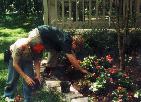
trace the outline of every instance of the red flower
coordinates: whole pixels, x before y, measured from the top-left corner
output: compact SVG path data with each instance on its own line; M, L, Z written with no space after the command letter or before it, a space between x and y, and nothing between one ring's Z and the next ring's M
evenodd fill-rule
M110 54L109 53L106 57L106 59L110 64L113 60Z
M111 74L114 74L118 72L118 70L113 68L110 68L109 71Z
M96 69L100 69L102 67L100 66L96 66Z
M123 74L123 77L128 78L129 76L127 74Z

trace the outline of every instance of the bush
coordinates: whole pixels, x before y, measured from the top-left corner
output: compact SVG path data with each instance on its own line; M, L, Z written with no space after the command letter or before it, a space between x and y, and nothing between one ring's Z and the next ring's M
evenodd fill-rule
M87 31L83 33L84 43L84 44L83 48L79 51L78 51L77 55L80 56L84 58L85 57L91 55L95 55L99 57L104 56L108 54L112 55L114 59L117 59L119 55L118 42L118 35L116 31L115 30L99 29L92 29L91 31ZM137 29L130 31L128 35L125 38L125 54L130 55L134 52L138 52L141 51L141 29Z
M118 53L118 48L117 37L117 33L114 31L104 30L106 29L102 30L104 29L94 29L91 31L86 32L83 34L85 42L85 46L89 46L88 52L89 51L91 55L96 54L98 56L103 56L107 54L108 53L112 54L113 55L117 55Z

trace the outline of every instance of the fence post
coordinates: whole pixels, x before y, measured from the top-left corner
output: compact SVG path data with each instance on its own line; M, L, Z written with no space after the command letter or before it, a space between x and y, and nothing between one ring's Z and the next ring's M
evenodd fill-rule
M71 5L71 0L69 0L69 21L71 21L71 17L72 13L71 15L72 10Z
M112 9L112 0L110 0L110 4L109 15L109 28L111 25L111 21Z
M82 9L83 15L83 24L85 20L85 9L84 4L84 0L82 2L82 7L83 11Z
M77 0L76 1L76 9L75 7L76 11L76 24L78 20L78 6L77 8L78 4L77 6Z
M48 10L48 0L43 0L43 4L44 10L43 18L44 24L49 24L48 19L49 19Z
M136 13L138 17L140 12L140 6L141 4L140 0L137 0L136 10L137 12Z
M105 7L106 3L105 5L105 0L103 0L103 18L105 21Z
M89 1L89 26L91 26L91 12L92 14L91 5L92 1L90 0Z
M100 1L96 0L96 19L98 19L98 11L99 3L98 2Z
M62 0L62 25L64 28L64 18L65 20L64 15L64 0Z
M57 1L59 0L55 0L55 12L56 20L55 20L57 24L58 17L57 8L58 10L57 5L58 4Z

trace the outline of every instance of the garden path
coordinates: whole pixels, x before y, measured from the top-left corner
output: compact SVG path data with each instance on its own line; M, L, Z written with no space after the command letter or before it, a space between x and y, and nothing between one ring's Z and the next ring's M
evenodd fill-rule
M44 90L48 90L48 89L56 91L63 95L64 99L65 102L88 102L88 97L83 96L83 95L74 88L72 84L70 84L70 86L68 90L67 87L64 91L66 92L62 92L63 90L61 87L60 83L63 82L70 83L72 83L68 80L67 79L65 75L65 69L64 69L61 67L58 68L53 70L50 76L48 77L43 76L43 81L44 79L43 84L43 88ZM46 60L42 60L41 65L41 73L42 75L45 68L46 64Z

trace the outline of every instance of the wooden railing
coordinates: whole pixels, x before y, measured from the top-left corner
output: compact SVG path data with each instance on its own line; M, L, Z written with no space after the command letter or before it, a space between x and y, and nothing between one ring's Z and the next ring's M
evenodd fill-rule
M108 28L112 26L111 17L113 14L112 10L113 10L115 4L114 3L118 1L116 0L43 0L44 10L44 23L47 24L57 26L63 28L94 28L98 27L103 28ZM132 2L135 0L129 0L130 2L130 9L132 13ZM123 8L123 12L124 14L125 9L124 5ZM123 4L126 3L125 1ZM138 2L140 1L138 0L137 0ZM126 1L128 0L124 0Z

